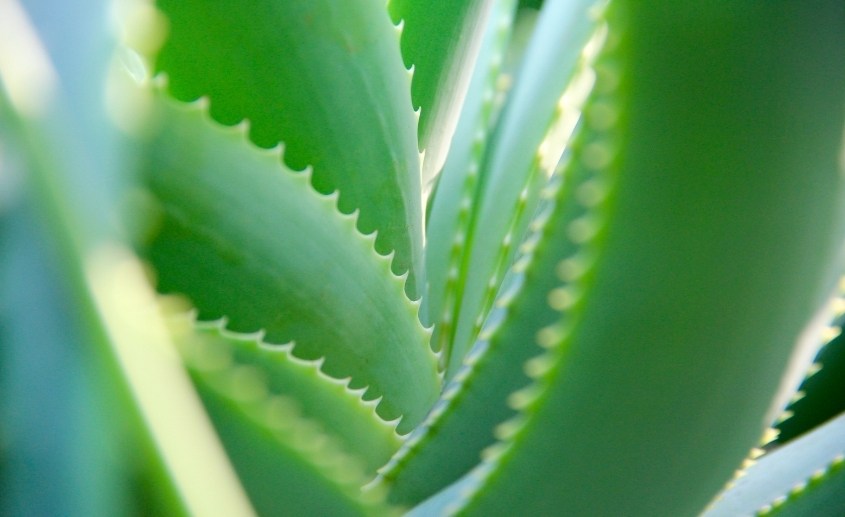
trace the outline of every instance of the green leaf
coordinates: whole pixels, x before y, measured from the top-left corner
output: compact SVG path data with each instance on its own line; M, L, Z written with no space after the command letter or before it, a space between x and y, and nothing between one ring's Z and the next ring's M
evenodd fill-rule
M427 222L426 266L428 285L427 296L424 301L431 320L435 323L432 345L435 350L448 350L448 342L452 333L452 317L459 281L457 274L466 243L465 236L470 219L471 204L478 187L480 167L485 147L484 141L490 131L498 107L495 102L496 79L499 75L511 29L514 1L497 1L482 44L477 66L472 79L448 158L438 179L437 189L432 199Z
M301 361L291 354L292 346L273 345L263 342L260 335L245 335L229 332L224 329L225 321L211 322L196 322L184 317L172 322L179 347L187 362L194 365L213 364L254 367L264 379L270 394L283 396L295 404L302 416L319 425L326 434L332 436L349 455L360 459L366 474L373 474L376 468L384 464L401 443L393 425L384 421L375 414L375 403L361 401L362 392L350 390L347 385L348 381L337 381L320 372L320 362Z
M778 433L775 443L784 444L805 433L845 410L845 340L840 325L829 329L836 335L825 344L816 357L809 374L798 388L797 398L786 409L785 418L774 426Z
M265 379L257 368L251 366L207 363L201 366L195 363L188 363L192 377L250 498L258 513L262 515L366 515L379 516L393 514L376 493L362 493L359 488L366 478L353 459L345 455L333 441L308 420L300 416L289 399L268 393Z
M465 98L486 27L492 11L496 9L497 0L389 0L388 8L394 21L402 24L401 49L406 65L413 68L412 95L414 107L420 109L419 132L418 137L420 148L426 152L423 167L423 181L425 186L434 181L445 161Z
M391 274L389 260L373 251L373 237L360 236L355 229L355 217L340 215L335 205L336 195L324 196L311 189L307 173L294 173L280 165L280 151L260 151L247 141L244 128L223 128L209 120L203 108L183 109L163 102L162 126L150 143L146 171L149 187L159 206L161 219L146 243L146 253L156 269L161 292L186 294L198 309L200 320L227 318L229 330L241 332L265 331L266 341L280 343L295 341L293 354L307 360L325 358L322 371L335 378L352 377L350 388L367 388L366 399L382 398L378 408L380 416L390 420L403 417L398 431L405 433L419 422L436 399L439 387L435 356L430 351L427 334L417 320L418 305L405 298L402 279Z
M49 233L30 199L18 199L14 208L0 217L0 245L5 251L0 262L0 391L0 449L0 515L111 514L127 507L130 499L127 485L134 465L124 440L116 439L119 432L137 438L131 425L121 425L124 420L113 417L121 414L107 379L100 370L96 350L89 346L91 335L81 320L72 289L68 286ZM0 163L0 175L17 173L4 166L11 166L5 136L0 128L0 153L6 163Z
M395 251L393 270L397 275L410 271L407 293L413 298L422 292L422 214L415 116L411 105L408 74L399 55L398 35L381 0L332 1L314 0L243 2L236 0L210 2L161 0L157 3L169 19L170 34L155 67L168 74L173 95L184 102L208 95L213 118L228 125L249 119L251 140L265 148L284 141L286 165L297 171L312 165L314 187L324 195L339 189L339 209L347 214L360 209L358 229L367 234L377 231L376 249L383 255Z
M604 196L583 198L592 212L567 224L569 236L590 253L578 253L582 268L569 268L566 255L560 257L560 283L545 294L550 307L561 312L560 320L536 334L536 341L549 351L524 365L535 384L510 396L510 403L521 415L496 429L501 443L488 450L484 464L470 475L476 480L461 513L493 516L515 507L527 514L570 513L574 514L685 515L701 511L762 434L771 401L800 334L830 293L840 271L845 217L845 182L840 161L845 100L845 6L783 3L765 6L751 2L733 5L617 2L609 6L610 31L598 63L592 110L586 114L586 145L573 151L573 167L594 170Z
M441 399L427 418L415 431L387 466L380 471L380 481L391 486L390 499L396 502L417 503L458 478L480 462L482 450L495 443L495 427L516 414L506 401L510 395L531 382L520 366L541 352L534 339L535 334L559 320L559 314L547 302L549 287L559 282L557 265L561 256L577 256L589 253L568 236L568 225L591 212L578 201L598 185L594 175L584 169L571 171L564 182L559 173L545 191L538 216L532 225L532 233L522 247L519 258L507 277L479 339L467 356L462 367L445 388ZM582 135L571 146L576 149L584 146ZM573 270L580 263L571 261Z
M702 517L724 517L759 514L768 515L840 515L845 509L845 464L842 459L845 454L845 414L842 414L809 433L762 457L726 489Z
M580 105L590 86L590 77L575 72L588 65L592 55L582 55L581 48L595 28L594 14L589 14L595 0L559 1L548 2L541 13L514 86L503 109L494 132L486 145L479 186L476 190L471 218L465 231L466 243L458 273L460 284L456 289L456 299L452 315L453 329L449 341L447 377L451 377L460 366L463 357L477 337L484 318L491 307L499 285L514 256L537 206L539 193L555 166L569 134L580 113ZM569 83L574 74L582 80ZM566 96L567 84L574 84Z

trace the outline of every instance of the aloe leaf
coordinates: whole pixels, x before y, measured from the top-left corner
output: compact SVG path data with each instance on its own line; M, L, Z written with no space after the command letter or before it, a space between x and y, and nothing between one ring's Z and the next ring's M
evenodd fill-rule
M268 393L266 381L257 367L205 361L187 364L199 392L257 512L262 515L388 515L392 513L374 492L363 494L359 489L365 478L355 460L343 454L339 447L316 426L299 414L289 398Z
M499 115L506 96L511 87L513 73L521 59L538 14L534 9L524 9L514 12L515 2L501 0L495 3L467 95L446 163L438 177L434 192L429 201L426 225L426 251L427 297L423 300L434 328L431 346L436 350L448 350L449 340L453 339L455 303L462 285L459 276L461 257L466 251L466 235L469 225L473 201L477 193L487 141Z
M760 514L764 516L775 515L782 517L800 517L810 515L821 517L838 517L845 511L845 500L843 496L845 492L845 462L840 456L828 466L826 470L815 473L807 482L794 488L785 499L777 499L770 507L764 507Z
M412 298L422 291L422 212L415 117L411 105L408 72L403 66L398 43L398 30L392 25L382 0L337 2L325 0L267 1L246 4L237 0L211 2L159 0L158 5L169 18L169 35L155 66L169 76L171 93L184 102L207 96L212 100L212 117L228 126L249 119L251 139L261 147L272 147L282 141L286 147L285 163L295 171L313 166L313 184L322 194L340 190L339 208L347 214L360 209L358 229L367 234L377 231L376 249L383 255L395 251L393 270L397 275L410 271L408 293Z
M161 127L149 145L147 180L161 216L158 226L151 231L145 249L158 274L159 288L164 293L183 293L191 299L203 320L227 317L229 330L241 332L264 331L266 340L277 343L295 342L293 354L307 360L325 359L322 370L334 378L352 377L350 388L367 388L366 399L380 398L379 415L388 420L403 417L398 431L405 433L420 421L438 396L439 384L435 357L428 346L428 336L417 317L419 304L405 298L402 279L391 274L389 260L373 251L373 237L357 234L354 217L338 213L335 195L325 196L313 191L306 173L294 173L280 163L280 150L262 152L247 140L244 127L224 128L209 119L203 107L181 108L163 101Z
M480 166L484 150L484 140L490 130L495 111L495 89L512 23L514 2L502 0L495 3L480 52L448 158L438 179L437 188L428 213L427 228L426 266L429 295L424 299L430 318L435 325L432 341L433 349L440 350L448 348L447 339L451 337L453 306L459 281L457 274L465 244L465 234L468 228L472 200L479 183Z
M845 462L845 414L841 414L801 437L762 457L726 489L702 517L723 517L745 515L840 515L845 509Z
M461 283L452 318L454 329L449 341L447 377L451 377L460 366L462 359L477 336L484 317L491 307L499 284L511 262L537 206L539 193L557 163L566 140L579 114L584 92L589 91L589 78L575 72L592 58L582 54L581 48L595 28L594 0L571 1L548 1L541 13L513 87L485 151L481 181L473 201L474 208L466 233L466 244L458 274ZM582 76L581 82L569 82L574 74ZM574 85L565 96L569 84Z
M510 396L510 403L521 415L496 428L500 443L488 450L459 513L493 516L515 507L528 514L567 513L577 514L686 515L700 511L724 483L763 431L775 392L800 334L830 293L841 268L845 191L841 160L845 83L844 6L732 4L730 12L717 5L616 2L609 8L610 31L598 63L593 102L603 107L586 118L588 139L574 154L577 166L593 170L606 190L587 215L569 223L570 238L584 242L583 268L569 268L566 256L560 256L560 283L548 289L547 302L562 314L557 322L536 334L537 343L549 351L524 364L535 384Z
M371 473L386 462L401 443L393 425L384 421L376 415L374 402L367 403L361 400L362 392L350 390L347 385L348 381L337 381L320 372L320 362L301 361L291 354L292 346L266 344L259 335L244 335L225 331L225 320L214 322L196 322L184 316L174 321L177 344L190 364L221 364L236 367L241 365L255 367L266 381L269 393L290 399L304 417L320 425L326 434L334 437L349 455L360 458L366 473Z
M808 375L799 387L796 399L787 408L783 419L774 426L778 433L775 444L784 444L807 432L845 410L845 339L839 326L828 329L835 335L822 348L816 357Z
M423 167L423 186L429 185L440 171L445 161L464 101L481 44L495 0L426 1L414 0L391 0L387 6L394 21L402 24L401 49L406 65L413 68L412 97L414 107L420 110L418 137L420 148L426 152Z
M500 294L479 339L467 356L463 366L447 385L441 399L427 418L380 473L380 480L391 487L390 500L407 504L417 503L470 470L481 460L482 450L495 443L495 427L516 414L506 401L510 395L531 382L521 368L513 366L524 364L543 350L534 341L534 335L559 320L559 313L548 304L549 286L558 283L560 257L581 257L590 253L569 236L571 224L593 212L581 201L597 194L598 181L589 170L572 167L568 154L560 166L566 170L566 180L560 170L544 192L540 210L532 225L532 233L521 248L519 258L507 276ZM585 135L578 135L570 146L577 150L585 145ZM576 258L567 263L573 270L583 263Z

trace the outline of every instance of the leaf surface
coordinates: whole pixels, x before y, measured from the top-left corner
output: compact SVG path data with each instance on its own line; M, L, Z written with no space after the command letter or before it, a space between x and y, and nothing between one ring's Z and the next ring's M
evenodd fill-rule
M748 469L722 493L717 501L704 513L702 517L722 517L759 514L788 515L839 515L845 508L845 476L843 476L845 456L845 414L841 414L811 432L764 456Z
M362 494L359 488L365 477L358 465L341 451L318 427L299 415L289 399L268 393L266 383L259 370L245 365L206 364L201 367L188 363L196 385L238 474L256 510L263 515L286 514L296 515L379 516L392 514L375 493Z
M417 298L422 281L422 218L419 159L416 142L416 119L411 108L409 75L399 54L398 29L392 25L382 0L363 0L336 2L327 0L263 1L246 3L236 0L210 2L161 0L157 4L169 18L169 35L155 66L168 75L171 93L180 100L191 101L206 95L211 99L211 115L226 126L249 119L251 140L267 149L283 141L286 165L295 170L313 167L312 185L324 195L339 189L339 208L347 214L359 209L358 229L365 234L377 231L376 249L382 254L395 253L392 269L398 275L410 270L408 295Z
M790 3L764 7L748 1L727 11L718 5L616 2L608 8L610 31L597 63L593 102L604 107L587 117L585 146L574 151L574 166L594 171L605 191L591 213L568 224L569 237L585 243L582 268L570 268L566 254L559 257L559 284L550 287L544 298L561 317L535 335L536 343L549 350L524 364L534 384L511 395L508 403L521 414L497 428L498 444L486 452L484 463L469 475L476 480L459 514L498 515L517 507L528 514L570 513L574 514L679 515L699 513L719 489L763 432L773 397L800 334L832 290L840 269L843 240L845 185L840 164L845 97L843 5L828 5L826 10Z
M411 303L404 294L402 279L391 274L389 260L373 251L373 238L361 236L355 228L355 218L338 213L335 196L324 196L312 190L306 173L294 173L280 165L279 151L260 151L247 141L243 128L222 128L207 118L203 108L183 109L164 103L161 128L150 143L146 176L160 215L159 224L149 232L145 252L156 268L161 292L186 294L197 308L200 320L227 318L229 330L241 332L264 331L266 340L277 343L295 342L293 352L300 359L314 360L324 358L323 371L335 378L352 377L350 388L367 388L366 400L382 397L378 413L387 420L403 417L398 431L406 432L418 423L436 399L439 388L436 359L428 347L428 335L418 321L418 303Z
M466 245L458 270L459 284L452 316L453 328L449 341L447 377L451 377L460 367L462 359L474 342L496 295L496 291L513 259L537 207L539 193L555 166L580 112L580 105L592 82L581 73L581 82L569 81L591 56L582 54L581 49L595 28L594 0L546 2L525 53L526 58L517 72L515 82L493 132L485 146L479 185L475 191L472 214L465 231ZM568 84L575 86L566 96Z
M375 403L361 401L362 392L350 390L347 385L348 381L337 381L320 372L320 361L313 362L300 360L291 355L291 345L276 345L264 343L259 335L246 335L225 331L225 321L209 322L194 322L186 316L173 322L180 348L187 361L195 365L211 364L222 365L232 368L239 366L253 367L266 383L268 393L288 398L301 415L318 425L326 435L332 436L345 453L360 460L363 471L370 475L378 467L384 464L401 443L393 425L384 421L375 414Z
M391 0L388 5L392 18L402 24L401 50L406 64L413 68L412 95L414 107L420 109L419 132L420 149L426 151L423 167L423 181L425 186L432 182L444 163L462 108L483 36L496 0L436 0L432 1L408 0Z
M786 409L786 418L774 425L779 432L775 443L783 444L813 429L817 426L845 410L845 348L845 336L841 333L841 316L837 326L828 329L835 335L821 349L815 359L810 372L799 387L797 398Z

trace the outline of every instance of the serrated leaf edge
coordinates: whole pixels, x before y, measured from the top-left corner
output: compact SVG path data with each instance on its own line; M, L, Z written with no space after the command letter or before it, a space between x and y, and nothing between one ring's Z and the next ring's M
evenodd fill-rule
M432 364L436 366L440 361L440 353L432 351L430 345L433 326L426 327L422 324L420 316L422 298L412 301L407 295L406 287L409 271L399 275L393 272L392 266L394 250L384 256L376 251L375 244L378 231L367 234L361 233L357 224L359 209L347 214L340 211L338 204L340 195L338 189L324 195L315 189L311 180L313 169L309 166L300 171L295 171L287 166L284 160L284 143L280 143L269 149L262 148L253 143L249 136L249 119L244 119L233 125L221 124L210 115L211 101L206 95L190 102L182 102L172 97L167 88L168 81L166 73L161 72L141 86L151 89L166 102L189 113L199 115L207 124L236 136L250 149L274 163L280 172L301 183L306 191L322 202L327 209L347 225L349 231L366 244L374 260L397 287L397 294L415 322L421 339L426 345L427 353ZM260 328L249 331L224 329L234 334L246 334L263 333L265 329ZM402 416L390 422L395 422L397 426L401 423ZM371 399L378 406L382 397ZM363 394L370 387L365 385ZM355 382L354 377L347 382ZM438 372L439 376L442 380L442 373ZM333 377L321 372L328 377Z
M448 262L447 279L444 289L443 309L440 316L434 319L439 326L438 333L444 332L451 338L440 344L432 342L433 349L444 352L440 369L445 369L449 351L449 344L454 336L454 321L452 317L455 313L457 296L456 291L458 286L460 262L466 250L466 237L469 227L472 202L479 184L479 177L486 146L487 137L492 130L491 123L496 114L496 80L501 75L504 48L512 30L513 9L503 8L494 22L497 29L495 49L487 68L487 83L483 93L482 105L476 125L477 129L473 139L471 157L461 189L462 193L459 208L458 220Z
M284 396L269 393L258 368L253 366L239 365L234 367L223 366L217 369L194 370L208 387L235 404L254 424L272 433L278 443L311 464L329 481L351 500L365 507L379 508L379 516L388 512L384 492L363 491L359 489L366 480L357 458L349 455L335 438L325 433L319 424L300 415L294 400Z
M812 475L806 480L797 484L786 494L765 505L757 511L755 515L760 517L772 515L776 515L779 511L787 508L790 503L810 494L813 490L831 479L835 475L841 475L845 469L845 455L839 454L834 458L824 467L820 469Z
M515 416L498 425L494 431L497 442L483 450L481 464L467 475L474 481L466 485L460 500L456 500L451 509L452 513L460 511L478 495L483 485L497 472L503 461L512 454L534 415L543 407L550 387L560 373L578 316L586 302L585 294L591 284L604 235L607 229L606 221L613 202L616 174L613 166L618 156L617 134L615 130L618 117L607 118L593 116L596 106L611 108L618 81L597 81L587 98L582 119L584 128L589 134L585 143L571 158L565 152L558 167L582 166L591 174L578 185L576 201L587 213L567 222L567 236L578 248L574 254L559 261L555 269L556 275L561 283L549 289L546 300L550 308L561 315L560 320L538 331L534 340L543 352L525 361L523 371L531 381L529 385L512 393L508 398L508 405L517 412ZM605 32L601 45L593 49L595 60L590 63L590 69L598 77L602 75L603 60L611 55L619 43L618 35L607 29L608 21L604 19L596 30ZM519 259L512 268L517 271L528 266ZM567 303L560 303L558 298L568 298Z
M597 7L592 14L598 22L582 51L570 81L564 87L555 105L555 109L548 121L544 135L532 158L506 232L499 248L496 252L496 266L483 294L480 309L476 315L470 335L473 341L478 337L496 299L500 285L511 266L519 262L516 254L511 265L507 260L516 239L514 236L521 222L527 217L533 219L533 214L528 213L529 190L536 180L538 174L543 173L549 180L553 176L567 146L572 140L576 126L583 115L583 111L596 81L595 63L608 38L607 24L601 21L605 9ZM519 245L530 246L530 231ZM463 359L448 357L449 361ZM463 268L469 267L469 263L463 263Z

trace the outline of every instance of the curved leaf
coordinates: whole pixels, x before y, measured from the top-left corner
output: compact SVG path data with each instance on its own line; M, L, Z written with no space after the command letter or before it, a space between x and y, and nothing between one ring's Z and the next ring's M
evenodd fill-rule
M589 251L568 236L571 223L591 214L592 208L580 202L594 191L598 184L594 174L583 168L568 171L564 181L559 172L544 193L542 209L532 225L533 230L516 263L509 273L479 339L467 356L463 366L447 385L439 402L423 423L411 434L401 449L381 471L379 481L390 486L390 500L407 504L417 503L467 472L481 461L481 451L495 442L494 428L516 414L507 402L508 396L531 382L519 366L542 351L533 338L536 334L559 320L559 314L547 301L549 286L559 282L557 265L562 256L577 257L588 255ZM584 146L584 138L581 134L571 145L575 150Z
M495 101L495 87L511 31L515 2L511 0L496 1L482 46L477 66L470 85L448 158L438 179L436 191L427 214L426 247L427 296L424 300L430 319L435 324L432 345L435 350L449 349L447 339L451 339L453 306L459 284L457 273L466 242L465 237L470 219L471 204L479 184L480 165L485 147L484 138L489 134L497 108Z
M297 171L312 165L314 186L321 194L340 191L339 208L347 214L360 209L358 229L367 234L377 231L376 249L383 255L395 251L393 271L398 274L411 271L407 291L412 298L422 291L422 215L419 159L416 142L416 120L411 107L408 73L399 54L398 32L389 19L383 0L360 0L340 2L325 0L262 1L245 3L238 0L212 1L158 0L158 4L169 19L170 34L158 58L156 68L167 73L173 95L184 102L208 95L212 102L211 113L216 120L229 125L249 119L251 140L265 148L284 141L286 165Z
M587 116L589 139L575 154L577 166L595 170L609 191L592 214L569 224L570 237L589 242L590 252L579 271L570 270L561 256L561 283L548 289L547 302L562 314L558 322L538 332L535 340L549 351L524 365L535 384L512 395L509 402L521 415L496 429L501 443L488 451L462 513L493 516L515 507L528 514L569 513L575 514L688 515L702 510L763 432L773 395L804 327L830 293L840 268L845 231L845 179L840 164L845 96L845 5L733 3L730 11L714 4L616 2L609 7L610 32L597 66L594 117Z
M307 173L294 173L280 166L279 151L260 151L246 141L243 127L225 129L208 120L202 107L187 111L165 103L162 127L150 143L146 170L148 185L159 206L161 220L145 242L146 253L157 270L160 291L186 294L198 309L200 319L227 318L229 329L240 332L264 331L267 341L282 343L295 340L294 355L311 360L325 357L323 371L336 378L352 377L351 388L367 387L366 399L382 398L378 412L386 419L403 418L398 430L406 432L419 422L436 399L439 388L436 360L428 345L428 335L417 320L418 305L405 298L402 279L391 274L389 260L373 251L373 237L363 237L356 231L354 217L340 215L335 206L336 196L322 196L311 189Z
M384 421L376 415L374 402L367 403L361 400L362 391L349 390L348 381L337 381L320 372L320 362L301 361L291 354L292 346L274 345L263 342L260 335L245 335L229 332L224 329L225 321L209 322L194 322L185 317L173 321L178 346L187 362L195 365L210 364L221 364L229 367L246 366L254 367L266 382L268 393L285 397L303 416L321 427L326 434L333 437L346 453L360 459L365 472L370 475L378 467L384 464L401 443L393 425Z
M745 471L743 476L736 480L703 515L703 517L725 517L760 514L793 515L840 515L845 508L845 482L843 456L845 452L845 414L842 414L809 433L766 455Z
M423 185L428 186L439 172L446 158L464 101L481 44L495 0L426 0L392 0L387 4L393 20L402 24L401 50L407 66L413 67L412 96L414 107L420 109L419 130L419 146L425 153L423 168Z
M779 432L775 443L784 444L810 430L845 410L845 358L845 337L839 326L829 329L836 335L825 344L816 357L810 373L800 385L797 398L786 409L786 417L774 426Z
M260 515L363 515L380 516L393 514L374 493L361 494L360 487L365 477L353 460L343 454L328 436L298 414L290 400L267 392L266 382L255 367L207 363L201 366L189 363L192 377L249 496Z
M456 289L456 299L452 316L453 330L449 340L447 377L451 377L458 369L464 356L477 337L484 318L492 306L496 290L513 259L537 207L539 193L555 166L580 112L584 97L591 87L591 78L580 73L581 81L570 81L574 73L594 57L594 52L582 52L583 43L595 32L597 13L590 13L596 0L581 0L574 2L560 0L548 2L541 13L521 67L493 133L485 147L479 186L476 190L472 215L465 232L466 245L458 271L460 284Z

